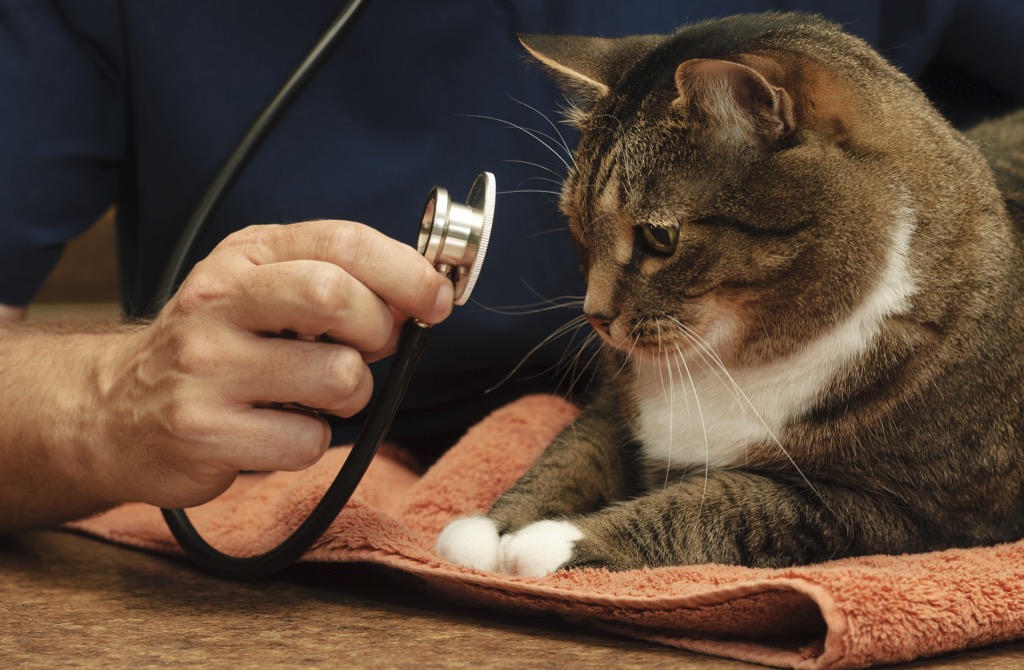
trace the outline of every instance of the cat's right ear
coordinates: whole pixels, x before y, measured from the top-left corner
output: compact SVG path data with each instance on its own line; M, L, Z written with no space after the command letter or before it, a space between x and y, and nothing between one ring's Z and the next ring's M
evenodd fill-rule
M602 98L606 96L626 70L664 38L660 36L646 35L618 38L548 35L518 35L519 39L530 55L544 67L567 96L583 111L588 111Z
M784 88L774 86L758 71L742 63L731 61L694 58L683 62L676 70L675 79L679 97L676 103L683 107L697 110L719 128L724 137L741 137L756 133L773 141L782 138L793 131L795 124L792 99Z

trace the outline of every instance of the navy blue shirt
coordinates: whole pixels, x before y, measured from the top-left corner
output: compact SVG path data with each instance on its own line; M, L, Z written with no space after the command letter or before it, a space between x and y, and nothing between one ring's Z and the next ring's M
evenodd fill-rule
M231 231L247 225L334 217L361 221L412 244L426 193L437 183L461 199L478 171L494 171L500 191L490 252L472 301L436 330L396 427L395 438L447 442L488 410L527 390L556 389L564 375L551 367L565 354L566 340L542 350L496 392L488 393L543 338L579 312L558 310L519 314L524 306L584 293L571 245L556 210L553 177L563 174L572 132L557 122L562 98L539 69L526 64L514 34L535 32L616 35L670 32L682 24L715 15L772 8L821 11L874 44L914 76L937 56L962 64L997 88L1021 94L1021 9L991 10L1000 3L945 0L897 3L872 2L646 1L454 0L430 2L375 0L267 139L199 241L199 258ZM127 314L144 314L150 306L167 256L197 200L241 134L334 18L344 1L219 0L215 2L83 0L0 0L0 304L27 305L69 241L110 206L116 204L120 286ZM986 30L982 45L961 37ZM512 125L537 129L540 142Z

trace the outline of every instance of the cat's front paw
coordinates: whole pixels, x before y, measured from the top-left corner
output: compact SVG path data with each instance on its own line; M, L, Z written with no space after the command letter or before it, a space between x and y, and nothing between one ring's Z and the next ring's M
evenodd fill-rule
M436 551L447 560L454 564L483 571L499 571L511 575L527 577L543 577L566 565L573 557L574 546L584 537L580 529L569 521L543 520L530 524L515 532L499 536L496 524L489 518L482 515L459 519L449 524L439 535L435 545Z
M435 546L436 550L442 557L455 564L484 571L497 571L499 567L499 536L495 523L485 516L473 516L455 520L444 528L438 537Z
M569 521L543 520L530 524L515 532L501 537L498 554L499 569L506 574L530 577L542 577L557 570L570 561L575 546L583 537L582 531Z

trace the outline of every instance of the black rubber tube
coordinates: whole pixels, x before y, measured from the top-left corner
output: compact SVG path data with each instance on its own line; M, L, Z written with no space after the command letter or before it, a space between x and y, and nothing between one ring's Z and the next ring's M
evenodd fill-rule
M185 268L192 266L189 262L192 250L198 237L256 150L273 126L351 26L366 0L350 0L293 73L262 110L243 136L210 184L188 220L164 269L152 309L157 312L170 299L183 278Z
M262 554L249 557L235 557L222 553L207 543L194 527L183 509L163 509L163 515L169 528L188 556L209 572L228 578L248 580L269 576L295 561L323 534L347 503L387 433L426 341L429 328L411 320L404 328L393 365L379 393L372 404L368 417L345 464L321 501L307 519L280 545ZM168 302L181 282L199 235L270 130L350 27L366 0L349 0L327 30L250 126L212 181L190 217L172 252L159 284L153 309L160 309Z
M300 558L327 529L345 506L380 446L394 418L427 340L431 328L412 320L404 325L392 366L378 394L370 406L370 410L351 451L340 471L322 499L303 523L280 545L262 554L246 557L238 557L224 554L205 541L194 527L183 509L164 509L163 514L169 528L188 556L204 569L219 576L241 580L261 579L281 570Z

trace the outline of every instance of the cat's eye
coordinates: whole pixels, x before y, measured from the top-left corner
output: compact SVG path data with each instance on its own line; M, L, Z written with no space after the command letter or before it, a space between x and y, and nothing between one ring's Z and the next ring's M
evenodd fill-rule
M641 228L645 243L654 251L659 254L666 255L670 255L675 252L678 243L679 233L679 227L677 224L668 226L642 225Z

